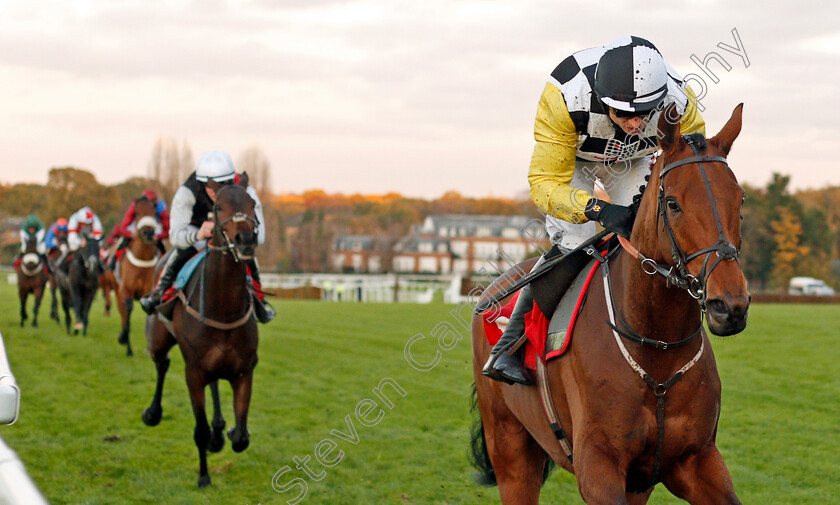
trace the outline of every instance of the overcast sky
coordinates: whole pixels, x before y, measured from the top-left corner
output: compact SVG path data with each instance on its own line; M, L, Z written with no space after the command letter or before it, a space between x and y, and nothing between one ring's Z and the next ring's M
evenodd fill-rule
M533 145L533 123L537 101L550 71L570 53L630 34L649 38L678 72L702 76L707 89L702 101L709 135L717 132L740 101L745 103L743 129L729 160L741 181L764 186L773 171L791 174L794 188L840 185L837 156L840 127L837 93L840 80L840 8L837 3L784 0L615 2L399 0L106 1L82 0L63 2L0 0L0 182L45 182L51 166L84 167L107 185L145 174L153 143L160 135L188 141L195 156L207 149L227 149L233 156L257 144L270 159L275 192L296 192L316 188L345 193L394 192L432 198L452 189L471 196L515 196L527 190L526 176ZM716 84L691 61L692 53L701 59L715 50L732 69L708 63L720 81ZM719 42L735 48L734 27L749 61L718 47Z

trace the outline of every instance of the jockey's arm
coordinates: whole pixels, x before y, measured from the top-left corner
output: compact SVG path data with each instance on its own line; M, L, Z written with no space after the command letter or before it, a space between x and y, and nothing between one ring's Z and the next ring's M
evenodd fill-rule
M161 227L161 232L156 238L156 240L163 240L169 237L170 227L170 214L168 209L164 206L159 215L160 219Z
M588 192L575 188L570 185L575 169L575 157L579 135L569 113L561 91L551 83L547 83L539 102L534 129L535 145L528 175L531 199L544 214L575 223L580 223L588 221L584 214L584 209L591 196Z
M136 209L135 202L132 201L126 212L122 221L114 230L115 231L111 234L116 236L118 234L123 237L130 238L131 234L128 230L129 226L133 223L136 217Z
M39 254L46 254L46 245L45 241L46 231L43 227L36 233L36 249Z
M257 228L258 237L258 244L263 244L265 240L265 232L266 234L265 222L262 204L255 189L250 184L247 188L247 192L255 202L255 214L259 224Z
M170 219L170 232L169 236L171 244L175 247L181 249L185 249L191 246L198 240L197 235L199 228L191 224L192 214L195 203L195 197L188 188L181 186L176 192L173 198Z
M91 226L92 238L99 240L102 236L103 230L101 222L97 215L94 214L93 218L93 222Z

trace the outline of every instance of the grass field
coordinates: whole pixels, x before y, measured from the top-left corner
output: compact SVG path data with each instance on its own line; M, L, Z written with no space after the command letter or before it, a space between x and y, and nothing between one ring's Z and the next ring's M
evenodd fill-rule
M68 336L41 312L41 328L18 327L19 306L15 286L0 285L0 327L22 395L21 415L16 425L0 427L0 434L25 463L31 476L52 504L284 504L303 489L295 485L282 494L272 487L273 476L287 465L292 469L275 480L278 488L298 477L309 486L301 504L498 504L497 488L482 488L472 482L473 471L467 461L471 369L468 334L427 373L411 368L403 355L406 342L419 333L428 336L412 347L416 359L431 361L437 345L431 330L440 322L454 322L449 305L326 304L317 302L276 302L279 318L259 331L261 339L249 424L252 445L242 454L233 454L228 443L221 453L208 455L212 486L197 489L197 453L192 440L193 421L179 352L175 349L164 392L164 421L151 429L140 422L140 413L149 403L154 389L154 367L143 351L142 312L136 307L131 338L138 355L128 359L116 341L120 325L118 313L104 318L101 296L94 305L89 336ZM723 410L718 442L744 504L840 504L840 306L754 305L747 331L736 337L712 339L723 383ZM403 397L386 385L381 390L394 403L391 409L378 402L385 415L370 428L354 421L355 437L346 422L362 399L378 400L372 391L384 378L391 378L407 393ZM556 470L543 491L543 503L582 504L572 475ZM338 446L327 458L344 457L329 469L312 460L307 463L318 481L297 470L293 458L313 457L317 443L330 437ZM230 388L222 383L223 411L230 427L233 423ZM660 486L649 503L657 504L681 503ZM335 429L355 443L330 434Z

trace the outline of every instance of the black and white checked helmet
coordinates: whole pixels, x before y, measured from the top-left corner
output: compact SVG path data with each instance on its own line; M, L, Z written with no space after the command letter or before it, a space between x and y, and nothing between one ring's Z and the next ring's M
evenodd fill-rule
M594 91L600 100L607 105L621 111L645 113L657 108L667 94L668 75L664 59L655 46L648 40L633 36L627 36L615 40L604 46L605 52L600 58L595 70Z

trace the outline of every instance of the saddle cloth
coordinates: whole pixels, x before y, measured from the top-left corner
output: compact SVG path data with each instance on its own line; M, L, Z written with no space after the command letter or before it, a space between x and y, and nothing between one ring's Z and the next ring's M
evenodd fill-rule
M544 362L561 355L567 350L572 336L577 315L585 302L586 294L591 280L600 264L594 259L576 275L557 305L550 320L543 314L538 303L534 302L533 308L525 315L527 341L525 345L525 367L535 370L537 356ZM485 333L488 341L492 345L498 342L504 330L498 326L499 318L509 318L512 312L519 295L518 291L509 303L496 312L487 310L483 315Z

